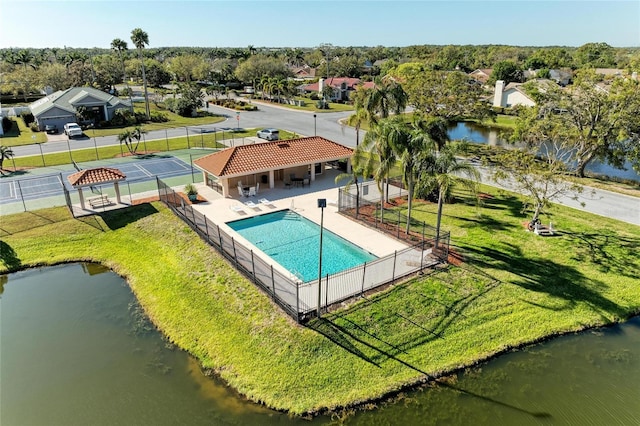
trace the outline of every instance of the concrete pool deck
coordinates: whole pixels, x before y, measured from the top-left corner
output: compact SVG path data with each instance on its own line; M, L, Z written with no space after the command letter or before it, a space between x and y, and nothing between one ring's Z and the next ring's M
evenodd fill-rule
M337 170L327 169L322 175L316 176L316 180L308 186L287 188L281 187L261 189L255 197L242 197L238 195L226 198L212 189L203 184L196 184L199 194L208 201L193 205L194 209L201 213L217 225L223 227L226 232L237 234L224 223L236 220L281 210L290 209L317 224L321 222L321 209L317 207L317 199L324 197L327 201L327 206L324 210L323 227L379 257L390 255L395 251L407 248L406 244L339 214L337 205L339 184L335 184L335 177L341 173ZM262 204L259 200L264 198L269 200L271 204ZM256 207L249 207L244 203L251 200Z

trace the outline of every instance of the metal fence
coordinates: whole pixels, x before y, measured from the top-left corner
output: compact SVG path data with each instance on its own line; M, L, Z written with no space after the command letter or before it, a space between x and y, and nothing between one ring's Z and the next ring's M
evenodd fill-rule
M424 222L412 218L410 219L398 209L389 209L384 207L384 203L380 199L380 193L375 182L366 182L339 189L338 208L339 212L367 225L375 228L411 244L421 244L426 248L432 248L433 255L437 257L442 261L446 261L449 255L450 233L440 231L439 236L436 228ZM390 198L394 198L391 194L397 192L398 196L403 195L402 187L392 183L389 190Z
M263 290L288 314L298 322L304 321L314 314L325 312L331 306L351 298L363 295L367 292L440 263L436 248L427 245L429 240L424 240L407 248L341 272L324 276L304 283L292 274L282 273L269 257L244 245L222 229L211 220L188 204L158 177L157 182L160 199L179 217L183 220L208 243L218 251Z

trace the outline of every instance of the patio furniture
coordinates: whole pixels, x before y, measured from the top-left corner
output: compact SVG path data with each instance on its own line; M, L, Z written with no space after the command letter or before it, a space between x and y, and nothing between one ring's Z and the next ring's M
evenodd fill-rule
M231 210L237 213L242 213L246 214L246 213L241 205L238 205L234 204L229 207Z
M242 187L238 187L238 192L241 197L244 197L245 195L245 193Z
M100 195L93 197L87 198L87 201L93 209L94 208L101 207L105 207L111 205L112 203L109 199L107 195Z
M275 205L269 200L265 198L261 198L259 201L261 204L271 206L269 207L275 208Z
M256 196L257 193L256 188L257 187L250 187L248 192L248 196Z
M297 187L302 185L303 187L304 185L304 179L302 178L292 178L291 181L293 185Z
M260 210L259 206L252 201L250 200L244 203L246 206L255 210Z

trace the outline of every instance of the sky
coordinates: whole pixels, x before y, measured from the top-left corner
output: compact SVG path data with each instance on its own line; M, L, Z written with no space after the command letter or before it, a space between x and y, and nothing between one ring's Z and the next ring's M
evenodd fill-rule
M204 0L194 1L150 0L110 1L96 0L60 1L0 0L0 48L17 47L86 47L109 48L113 39L120 38L130 43L131 29L142 28L149 36L149 47L189 46L210 47L315 47L325 42L338 46L383 46L487 44L499 44L523 46L578 46L592 42L604 42L615 47L640 47L640 0L606 1L574 1L558 0L536 1L515 0L505 1L434 1L424 0L402 1L365 0L327 1L298 0L292 1Z

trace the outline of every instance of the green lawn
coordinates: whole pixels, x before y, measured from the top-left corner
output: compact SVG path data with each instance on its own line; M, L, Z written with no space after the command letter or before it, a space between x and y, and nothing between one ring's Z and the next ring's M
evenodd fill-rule
M45 132L34 132L24 124L22 118L18 117L11 120L13 124L11 130L4 134L0 139L0 144L9 147L33 144L34 143L42 143L48 141Z
M486 187L487 194L481 208L459 194L457 203L444 206L443 227L451 231L454 246L466 259L462 266L439 270L395 286L305 326L296 325L276 305L161 204L156 203L74 220L63 207L2 217L0 271L79 260L101 262L126 278L148 315L172 342L188 351L248 398L297 414L361 403L397 390L403 386L445 373L517 346L548 336L622 320L640 312L637 272L640 268L640 227L558 206L543 221L552 220L558 236L542 238L524 230L518 197ZM418 202L413 216L434 223L436 205Z

